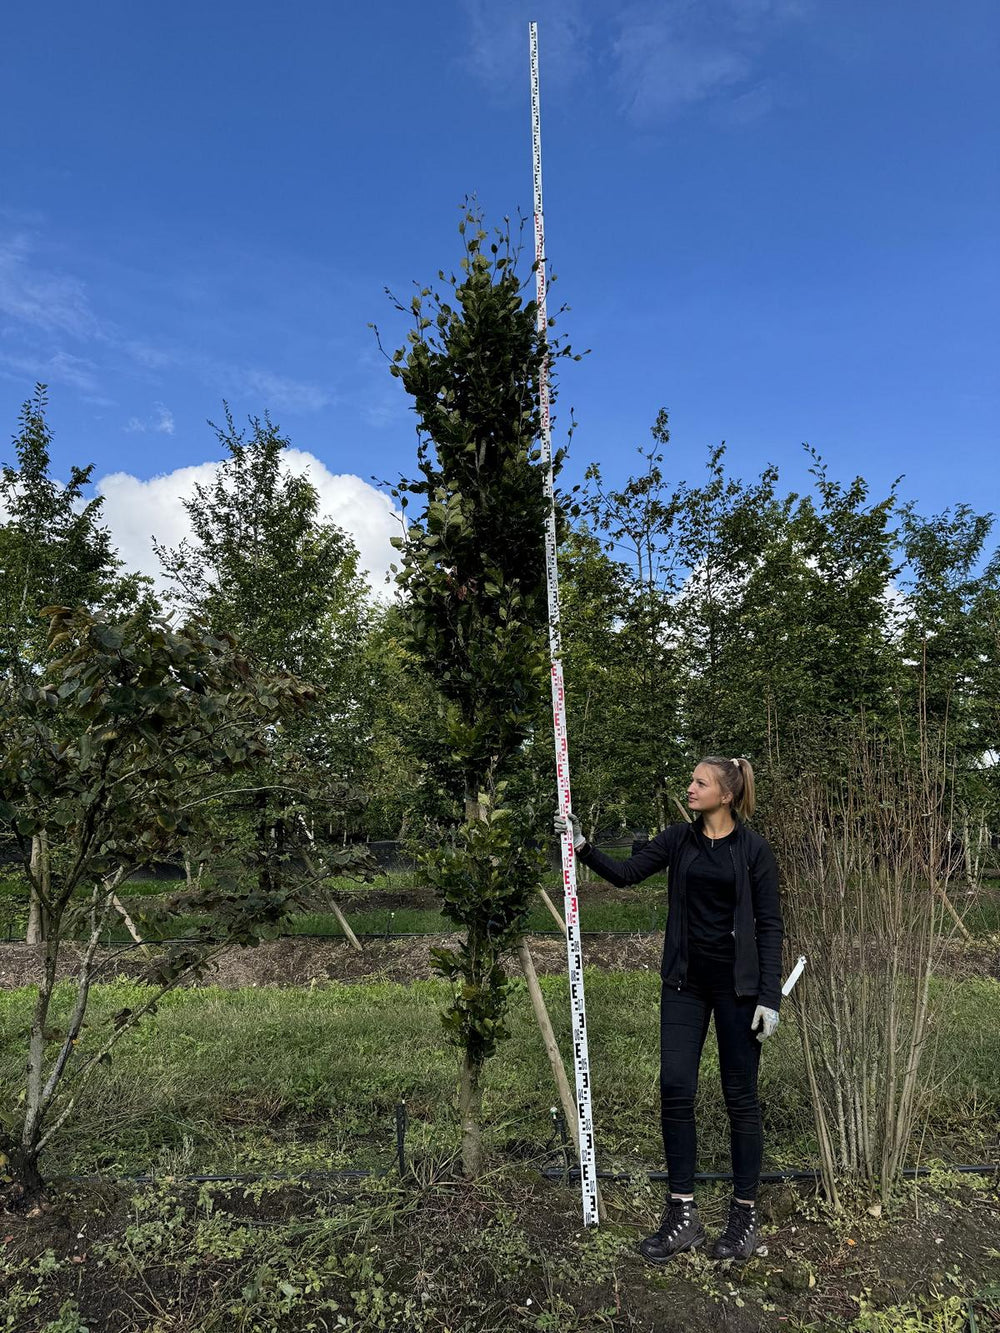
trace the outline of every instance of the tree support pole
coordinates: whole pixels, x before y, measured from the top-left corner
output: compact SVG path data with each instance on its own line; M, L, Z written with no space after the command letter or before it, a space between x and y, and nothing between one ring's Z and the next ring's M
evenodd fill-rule
M355 950L359 952L363 952L363 946L353 931L346 917L336 903L330 903L332 910L345 935Z
M335 902L330 902L331 908L346 937L356 951L363 952L363 947L353 931L344 914ZM303 861L309 874L319 883L320 877L307 853L303 852ZM302 825L310 842L314 841L310 832L303 819Z
M136 944L144 946L145 944L126 908L116 893L111 896L111 905L120 915L129 933L132 937Z
M566 935L566 925L565 920L544 888L540 886L539 894L548 910L551 914L563 935Z

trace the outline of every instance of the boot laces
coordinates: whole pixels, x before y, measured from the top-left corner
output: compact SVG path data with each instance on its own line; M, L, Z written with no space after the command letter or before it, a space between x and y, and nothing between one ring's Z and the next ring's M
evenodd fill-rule
M733 1201L730 1205L727 1225L722 1240L738 1247L742 1245L753 1227L755 1218L755 1209L739 1206Z
M663 1217L659 1231L661 1238L667 1241L674 1239L691 1220L691 1201L685 1200L670 1200Z

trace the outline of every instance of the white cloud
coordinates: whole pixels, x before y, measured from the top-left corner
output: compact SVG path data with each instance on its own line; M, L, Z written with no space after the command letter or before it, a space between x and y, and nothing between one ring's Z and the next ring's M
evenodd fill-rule
M97 481L97 492L104 497L103 514L126 567L154 576L162 590L159 564L153 551L152 536L164 546L175 547L192 533L183 500L192 496L196 485L211 486L221 464L209 461L144 480L124 472L110 474ZM283 457L290 472L308 476L318 493L321 515L349 532L359 549L360 563L375 594L386 594L385 576L394 554L388 540L400 531L399 518L388 497L354 474L334 474L312 454L291 448Z
M619 35L613 44L614 78L624 113L638 125L646 126L670 117L688 106L705 102L717 104L731 121L742 124L767 113L775 102L774 89L759 75L768 42L789 23L808 16L811 0L658 0L655 5L644 0L621 11Z
M143 419L133 415L122 429L126 433L145 433L149 431L171 435L175 434L175 422L172 412L161 403L155 403L153 413L149 418Z
M48 333L60 333L82 338L96 336L101 332L98 320L91 310L83 283L72 277L43 270L32 263L32 246L22 234L0 241L0 312L13 319Z

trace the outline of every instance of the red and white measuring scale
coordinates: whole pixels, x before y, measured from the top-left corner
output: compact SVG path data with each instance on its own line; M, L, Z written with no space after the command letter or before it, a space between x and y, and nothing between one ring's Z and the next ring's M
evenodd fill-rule
M562 864L579 1139L584 1225L598 1224L597 1181L581 943L575 855L572 832L567 819L567 831L561 837ZM547 360L541 366L539 380L542 456L545 467L545 493L549 501L545 537L552 697L559 813L565 817L571 805L565 697L561 658L561 635L550 417L550 393ZM537 23L529 24L536 272L537 325L540 336L547 336L545 253L542 189Z

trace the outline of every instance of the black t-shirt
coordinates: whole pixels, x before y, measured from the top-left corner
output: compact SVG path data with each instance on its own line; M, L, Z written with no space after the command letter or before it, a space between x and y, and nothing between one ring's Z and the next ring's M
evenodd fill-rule
M699 850L688 871L687 885L688 941L690 951L712 958L730 960L735 959L735 935L736 883L735 868L731 852L736 830L725 837L713 840L698 832Z

